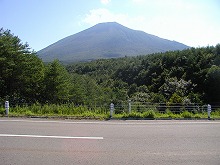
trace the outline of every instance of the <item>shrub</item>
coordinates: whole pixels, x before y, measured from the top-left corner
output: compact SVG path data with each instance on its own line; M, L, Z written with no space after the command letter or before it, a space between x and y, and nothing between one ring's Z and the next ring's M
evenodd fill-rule
M129 113L127 117L132 118L142 118L142 114L139 112L131 112L130 115Z
M211 115L215 118L220 118L220 108L216 110L212 112L211 111Z
M32 116L33 114L30 110L26 110L25 113L26 116Z
M200 119L201 117L201 115L197 114L196 113L194 117L197 119Z
M179 115L178 114L174 114L170 109L166 109L166 114L167 114L169 118L173 118L174 119L179 117Z
M192 118L192 113L188 112L189 111L185 111L180 115L184 118Z
M3 115L5 114L5 109L2 107L0 107L0 114Z
M156 118L156 114L155 114L154 110L149 110L145 112L144 111L143 116L144 118L155 119Z

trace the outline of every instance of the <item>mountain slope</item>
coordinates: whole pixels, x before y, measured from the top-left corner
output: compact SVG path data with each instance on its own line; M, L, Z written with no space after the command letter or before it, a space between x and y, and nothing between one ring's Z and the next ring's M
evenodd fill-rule
M103 58L115 58L127 56L132 56L149 54L159 52L163 52L171 50L180 50L188 48L188 46L177 42L164 39L158 37L144 32L130 29L124 26L114 22L107 23L101 23L83 31L65 38L39 51L38 54L40 58L47 62L57 59L64 62L83 61L93 60Z

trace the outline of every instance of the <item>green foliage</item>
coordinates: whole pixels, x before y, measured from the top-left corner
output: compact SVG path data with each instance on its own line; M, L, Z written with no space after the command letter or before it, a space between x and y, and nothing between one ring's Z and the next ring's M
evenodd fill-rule
M192 113L188 112L189 111L185 111L180 115L184 118L192 118Z
M156 117L156 112L155 114L154 110L148 110L142 113L142 112L133 111L130 113L123 113L120 115L116 115L116 118L122 118L127 119L131 118L136 119L155 119Z
M182 97L177 94L178 93L173 93L169 100L169 104L178 103L182 103Z
M81 63L70 65L67 67L70 73L78 74L82 76L87 75L93 79L101 89L108 88L111 93L111 100L117 102L117 100L124 101L129 98L135 101L156 102L169 102L169 101L178 103L187 104L195 102L197 103L206 102L219 102L219 95L213 90L218 88L218 73L220 54L218 53L219 45L215 47L197 48L192 48L181 51L172 51L164 53L160 53L144 56L120 58L118 59L100 60L87 63ZM177 99L177 95L182 98ZM212 90L208 89L213 86ZM213 78L217 81L212 81ZM210 84L215 82L217 84Z
M178 118L176 113L175 115L170 109L166 109L166 113L167 117L171 118L175 118L173 119Z
M108 112L105 107L90 108L85 106L76 106L73 104L63 104L59 105L55 104L46 104L42 105L38 103L28 106L29 105L17 106L10 108L10 115L21 116L61 116L59 117L66 116L71 116L87 118L86 117L92 118L96 118L103 119L108 118ZM3 110L2 113L3 115Z
M220 100L220 67L215 65L212 65L211 68L209 68L205 78L205 89L206 97L209 102L219 102Z
M0 106L0 115L4 115L5 113L5 109L4 108Z
M160 87L161 92L165 94L167 97L168 98L172 97L175 92L176 94L176 95L180 96L184 97L182 96L187 96L189 90L192 89L192 84L191 80L187 81L186 81L182 79L178 80L177 77L175 77L171 78L165 79L165 83Z
M69 100L70 96L70 89L71 85L70 81L70 77L68 73L64 67L59 63L60 62L56 60L46 66L46 69L44 83L45 86L43 90L44 101L46 101L49 103L57 103L66 102Z
M81 106L77 106L73 104L60 104L62 105L54 104L44 104L42 105L38 103L30 105L23 104L25 105L19 106L11 107L9 112L9 116L28 116L55 117L76 118L81 119L79 118L101 119L101 120L105 119L109 119L109 113L110 115L109 108L107 107L95 107ZM164 118L173 119L194 119L207 118L207 112L202 113L197 112L197 113L186 111L186 110L179 114L175 114L168 109L166 109L165 113L160 113L154 109L150 108L151 109L145 109L144 111L140 112L134 111L133 109L131 113L122 112L113 115L113 118L126 119L166 119ZM211 113L211 117L214 119L219 119L220 117L220 109L217 109ZM0 115L5 115L5 109L2 107L0 107Z
M15 36L8 30L0 29L0 92L1 90L0 97L2 98L6 98L15 102L22 101L20 100L25 100L29 102L33 102L39 98L40 92L39 94L41 83L44 77L44 69L43 62L37 57L35 53L30 51L28 44L23 44L19 38Z
M211 116L214 118L219 118L220 120L220 108L218 109L217 109L213 112L211 112Z
M124 114L123 118L135 118L133 119L143 118L143 117L142 113L138 112L132 112L128 114Z
M24 103L39 103L56 105L66 103L73 103L74 105L91 106L108 106L112 102L115 104L120 104L130 99L133 101L172 104L189 105L192 103L220 103L220 52L220 48L219 44L214 47L192 48L181 51L172 51L143 56L133 57L128 57L116 59L100 60L84 63L73 64L65 67L57 60L47 64L44 64L29 47L27 44L23 44L19 38L15 36L8 30L0 29L0 98L1 102L8 98L11 104ZM65 114L61 105L57 110L57 105L54 109L46 108L41 106L41 108L45 108L44 113L48 113ZM35 107L31 112L37 111L39 105L35 105ZM32 113L26 112L30 115Z
M160 93L153 93L153 91L150 95L151 97L150 98L150 102L157 103L165 103L166 101L166 99L164 95Z
M155 114L154 110L149 110L145 112L144 111L143 116L144 118L155 119L156 118L156 114Z

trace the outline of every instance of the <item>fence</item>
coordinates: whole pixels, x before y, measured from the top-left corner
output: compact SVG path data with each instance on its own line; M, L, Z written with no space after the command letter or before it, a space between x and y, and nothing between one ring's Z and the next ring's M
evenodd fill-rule
M10 109L12 109L16 107L17 106L22 108L23 107L30 111L27 113L39 113L44 114L48 113L55 114L63 114L72 115L87 112L94 112L100 114L110 114L112 117L113 113L115 114L120 114L125 113L138 112L142 113L147 111L150 110L161 113L171 112L175 114L179 114L185 111L191 112L195 114L198 113L207 113L207 105L203 105L195 103L190 104L186 105L176 104L156 103L142 102L133 102L129 100L130 101L122 102L119 104L109 104L107 103L103 105L76 105L69 103L70 104L56 105L51 105L29 104L25 103L17 105L14 105L10 103ZM5 103L1 103L0 105L1 113L7 114L6 110ZM220 105L212 105L211 108L212 112L219 111L220 111ZM112 109L111 113L110 109Z
M144 112L149 110L153 110L162 113L167 113L165 112L170 111L173 113L181 113L184 111L186 111L194 113L200 113L207 112L207 105L204 105L196 103L192 103L187 105L177 104L156 103L142 102L132 102L128 101L127 103L117 104L114 107L115 113L128 113L132 111L139 112ZM219 111L220 111L220 105L216 105L212 106L212 112Z

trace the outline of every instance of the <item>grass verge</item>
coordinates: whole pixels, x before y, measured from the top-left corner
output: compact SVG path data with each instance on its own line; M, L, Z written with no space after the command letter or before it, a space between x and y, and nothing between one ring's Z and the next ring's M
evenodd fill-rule
M57 105L53 104L49 105L48 104L42 105L38 104L34 104L30 106L26 105L27 106L19 106L11 107L9 116L15 116L38 117L54 117L84 119L97 119L102 120L111 118L110 117L110 113L108 108L104 107L96 107L80 106L76 106L73 104L67 104ZM203 119L208 117L206 112L202 113L194 113L186 111L184 111L181 113L176 114L168 110L163 113L160 113L154 109L146 109L145 111L141 112L133 111L130 113L122 112L124 113L115 114L114 113L113 118L118 119ZM220 109L219 109L214 112L211 113L211 118L214 119L220 119ZM0 114L1 116L5 116L5 109L2 107L0 107Z

